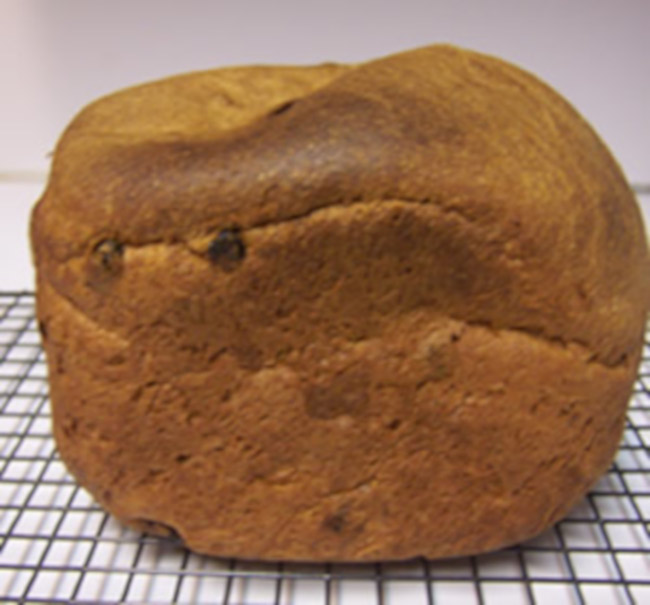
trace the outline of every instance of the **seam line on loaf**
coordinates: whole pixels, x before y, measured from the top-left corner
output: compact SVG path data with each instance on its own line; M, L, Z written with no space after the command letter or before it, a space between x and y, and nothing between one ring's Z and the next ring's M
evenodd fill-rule
M567 340L545 334L543 332L522 326L496 326L486 321L458 317L445 313L447 319L460 322L470 327L480 327L497 333L502 332L513 332L521 334L531 339L556 349L560 349L566 354L581 357L585 364L595 364L607 370L615 371L626 366L629 358L624 357L614 363L607 363L598 358L596 354L587 347L585 343L575 339ZM113 330L102 325L90 316L69 296L64 294L48 280L48 285L54 293L66 302L74 312L82 315L84 320L90 323L97 329L119 340L121 344L130 345L130 339Z

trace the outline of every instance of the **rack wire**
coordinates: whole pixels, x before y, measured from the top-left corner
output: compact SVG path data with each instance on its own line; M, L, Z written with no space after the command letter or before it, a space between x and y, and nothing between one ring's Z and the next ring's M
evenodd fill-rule
M610 470L569 516L549 531L529 542L493 554L438 562L420 560L397 564L337 565L268 564L216 559L193 554L173 539L152 538L125 528L102 510L70 476L58 456L50 431L50 416L45 363L34 319L34 298L32 293L0 293L0 602L5 603L213 603L224 605L395 605L547 603L562 604L623 604L650 603L650 346L646 345L619 452Z

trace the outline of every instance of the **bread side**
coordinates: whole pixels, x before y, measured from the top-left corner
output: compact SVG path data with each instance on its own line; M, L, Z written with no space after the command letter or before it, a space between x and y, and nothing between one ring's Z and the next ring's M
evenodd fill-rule
M65 462L102 504L124 521L150 530L173 528L194 550L250 558L359 560L450 556L484 551L527 538L561 517L607 467L616 448L639 355L648 300L647 254L638 209L619 169L595 134L566 103L532 77L497 60L449 47L430 47L356 67L252 68L191 75L126 91L89 107L70 127L57 148L49 187L33 215L33 241L38 273L38 308L49 365L55 436Z

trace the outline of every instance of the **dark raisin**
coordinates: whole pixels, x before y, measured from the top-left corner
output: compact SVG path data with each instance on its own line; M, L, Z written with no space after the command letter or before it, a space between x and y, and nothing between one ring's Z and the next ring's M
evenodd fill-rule
M129 525L138 531L149 534L178 540L180 537L177 531L172 526L156 521L140 518L138 519L129 519L128 521Z
M210 244L207 251L209 259L214 263L219 265L226 270L233 270L244 258L246 254L246 249L244 244L237 229L224 229L217 236Z
M295 104L296 100L290 100L280 105L269 112L269 116L276 116L286 112Z
M109 273L114 274L120 271L122 266L123 246L121 243L113 239L106 239L97 244L94 250L94 256L97 262L103 269Z
M344 513L340 512L327 516L323 522L323 527L335 533L341 533L346 525L346 518Z
M41 320L41 321L38 322L38 328L40 333L43 340L47 340L48 334L47 326L45 322Z

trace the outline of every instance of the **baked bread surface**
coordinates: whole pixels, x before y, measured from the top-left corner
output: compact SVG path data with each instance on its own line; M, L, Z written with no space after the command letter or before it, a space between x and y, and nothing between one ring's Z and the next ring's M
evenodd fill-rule
M597 135L565 101L533 76L497 59L447 46L431 46L355 66L243 67L184 75L122 91L93 103L74 119L57 146L48 187L32 216L32 239L37 272L38 316L48 360L54 432L63 461L103 506L128 525L156 533L176 532L191 549L210 554L260 559L352 561L454 556L491 550L532 537L563 517L607 468L617 448L640 355L649 295L647 248L638 208L622 173Z

